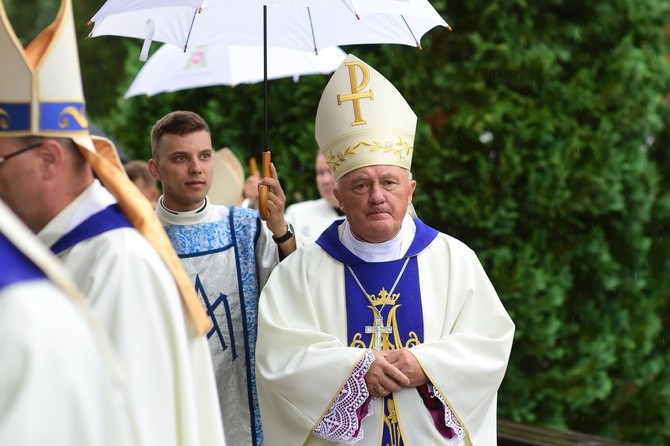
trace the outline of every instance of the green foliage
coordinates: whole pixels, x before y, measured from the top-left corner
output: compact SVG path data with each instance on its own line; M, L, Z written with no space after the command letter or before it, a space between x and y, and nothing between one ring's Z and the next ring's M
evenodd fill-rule
M668 54L663 28L669 4L659 1L584 4L570 1L493 3L475 2L450 6L447 13L455 18L455 31L440 45L449 49L443 71L435 81L442 102L433 106L442 126L437 128L437 138L445 149L441 165L449 171L449 179L432 169L417 175L423 185L427 176L436 180L432 187L443 192L432 201L449 210L431 215L431 223L446 226L478 251L518 328L510 367L500 394L499 414L517 420L656 444L669 442L670 433L657 428L670 422L670 407L665 389L656 394L651 390L667 379L667 347L660 336L662 323L667 320L667 278L667 249L654 253L651 246L667 235L667 211L657 224L654 211L666 209L667 171L661 172L650 154L649 140L668 124L668 107L660 100L670 90L668 66L661 55ZM667 144L653 146L661 154L667 154ZM651 404L656 424L647 419ZM649 268L649 257L655 258L655 271Z
M670 346L662 330L670 324L670 108L662 98L670 93L670 67L664 56L670 53L664 27L670 16L668 0L593 2L566 0L489 2L433 0L433 4L455 30L435 29L422 38L422 50L396 45L355 46L344 48L370 63L396 85L419 116L413 168L418 187L413 201L422 220L466 242L477 252L518 328L510 364L499 398L500 417L650 444L670 444L670 366ZM191 109L203 115L210 124L215 146L230 146L242 158L257 156L263 148L263 85L221 86L125 100L122 96L142 64L138 60L140 41L115 37L82 40L79 45L89 114L135 158L149 158L149 129L158 118L175 109ZM313 165L315 153L314 116L327 76L305 76L295 83L288 78L269 82L269 146L290 202L315 197ZM75 1L78 32L85 37L86 22L103 3ZM29 30L39 30L43 20L8 2Z

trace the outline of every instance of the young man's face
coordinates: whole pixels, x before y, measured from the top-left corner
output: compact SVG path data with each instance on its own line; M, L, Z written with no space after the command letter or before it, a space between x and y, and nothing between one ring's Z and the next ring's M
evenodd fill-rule
M211 136L207 131L203 130L184 135L165 134L159 141L157 149L157 159L149 160L149 166L153 176L162 183L165 206L172 210L181 212L197 209L202 203L211 186L214 163Z

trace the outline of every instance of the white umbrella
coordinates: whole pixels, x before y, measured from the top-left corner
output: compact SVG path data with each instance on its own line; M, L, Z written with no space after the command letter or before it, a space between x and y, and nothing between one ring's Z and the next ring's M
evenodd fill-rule
M150 96L164 92L217 85L234 85L264 81L263 47L222 46L192 47L185 52L180 48L166 43L152 55L136 76L125 95L126 98L142 94ZM346 53L337 47L327 47L316 53L291 49L270 47L268 51L267 79L274 79L312 74L327 74L333 72L346 57Z
M330 46L361 44L392 43L418 46L421 38L426 32L437 26L449 27L428 0L143 0L108 0L90 21L95 24L89 36L114 35L145 39L145 53L151 40L173 44L185 48L194 45L240 45L263 46L266 35L268 47L282 47L315 51ZM264 10L267 10L267 19L264 21ZM262 32L267 25L267 33Z
M95 25L89 36L115 35L145 39L141 57L144 61L148 55L150 43L154 40L186 48L197 45L229 45L262 46L264 50L264 67L267 71L267 47L279 47L318 51L322 48L342 45L392 43L420 46L420 39L428 31L437 26L449 27L427 0L107 0L91 20ZM267 76L264 83L264 150L268 147L267 88Z

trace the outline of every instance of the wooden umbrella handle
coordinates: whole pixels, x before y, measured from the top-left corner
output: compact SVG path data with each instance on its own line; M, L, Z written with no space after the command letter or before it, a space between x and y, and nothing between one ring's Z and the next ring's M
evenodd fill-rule
M270 168L271 158L271 152L267 151L262 152L261 166L262 170L261 170L263 178L267 178L271 176Z
M259 212L262 220L266 220L269 218L270 212L267 205L268 195L269 190L267 186L261 185L259 188ZM268 151L264 151L262 154L261 165L261 169L262 177L265 178L270 177L270 173L271 153Z
M257 163L255 157L251 157L249 160L250 174L253 175L257 175L258 173Z

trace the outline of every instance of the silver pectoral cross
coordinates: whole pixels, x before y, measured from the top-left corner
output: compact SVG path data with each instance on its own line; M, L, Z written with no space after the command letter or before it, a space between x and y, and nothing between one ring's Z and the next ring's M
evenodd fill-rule
M377 315L379 316L375 316L373 326L365 326L365 333L367 334L374 333L374 338L375 340L373 350L381 350L382 338L382 333L391 334L393 330L392 331L392 327L388 326L387 327L383 326L383 319L381 315Z

